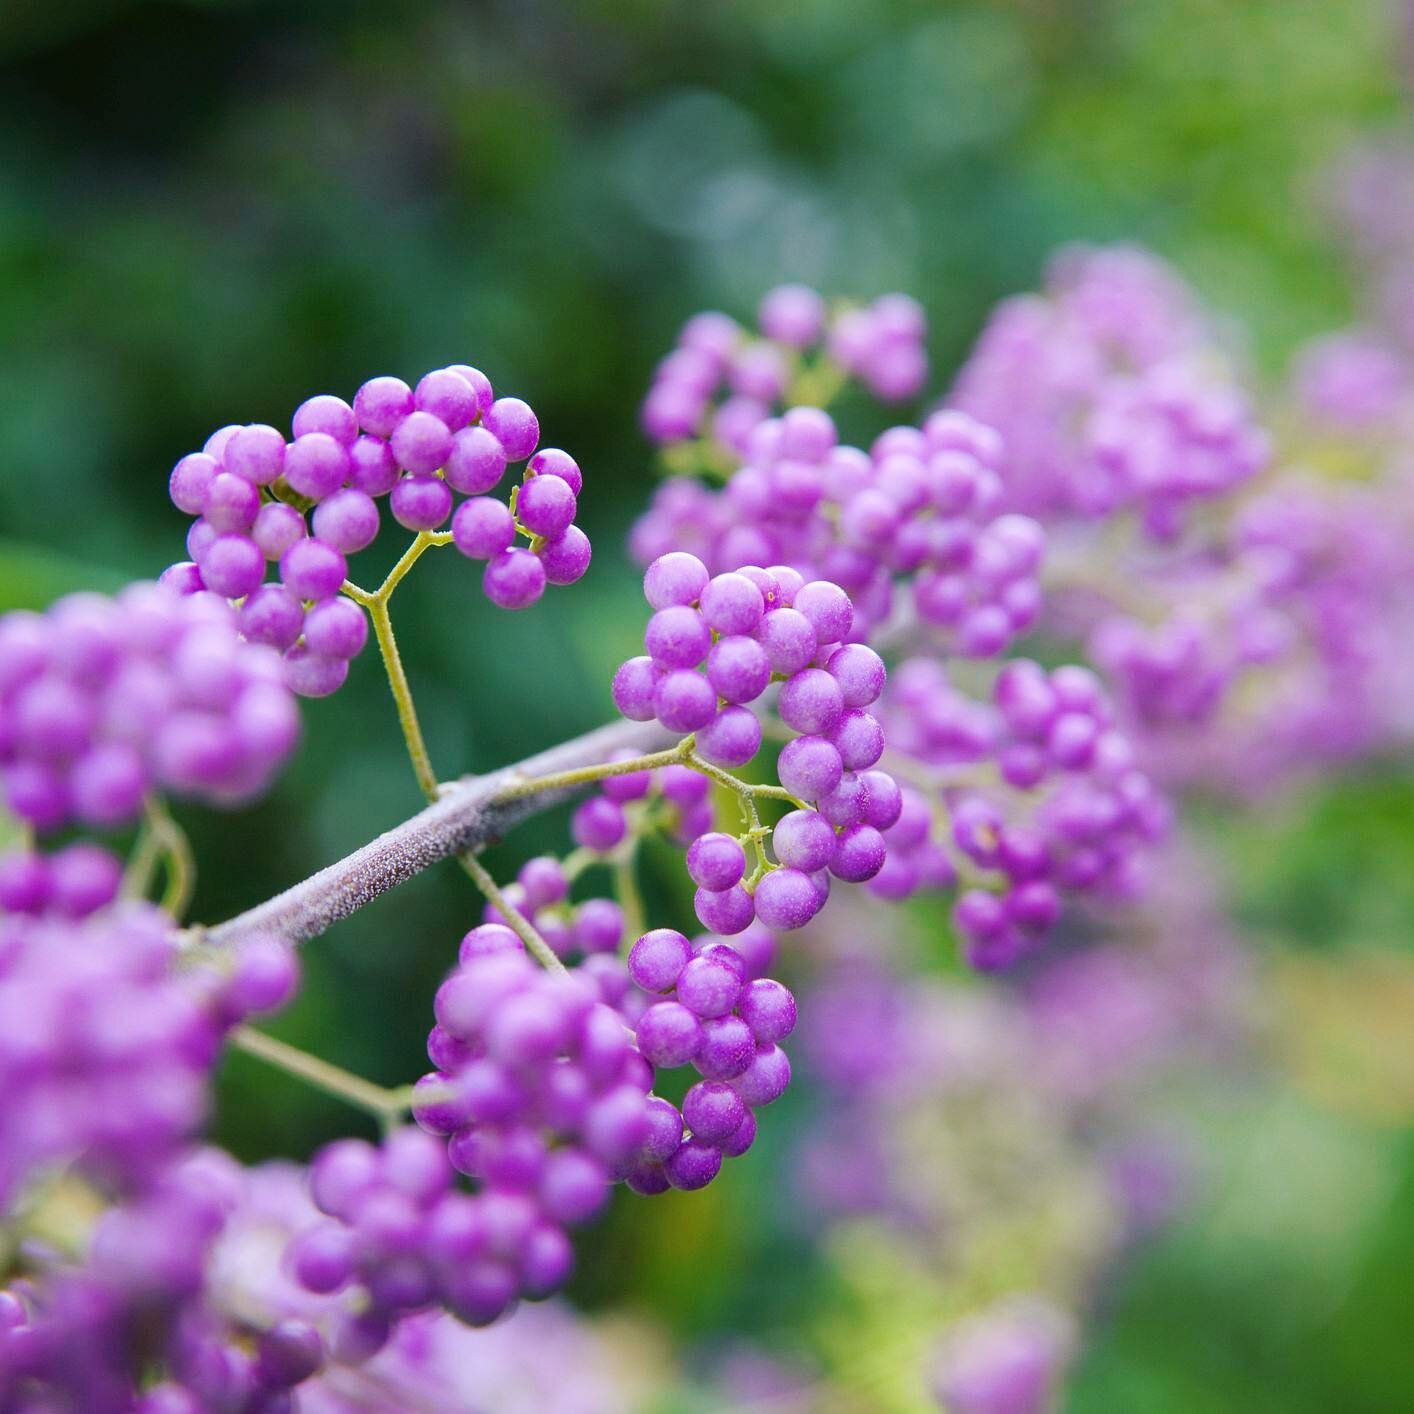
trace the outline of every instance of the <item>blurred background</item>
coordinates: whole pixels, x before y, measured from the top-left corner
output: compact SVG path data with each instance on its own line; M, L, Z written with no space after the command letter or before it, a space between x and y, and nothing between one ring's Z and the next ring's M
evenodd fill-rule
M586 470L582 517L597 551L589 581L512 617L489 607L467 565L432 557L398 596L399 634L440 774L490 768L595 725L609 714L607 677L641 632L641 605L622 539L656 477L635 416L650 370L688 313L713 306L743 317L783 278L863 297L902 288L929 308L936 394L1000 296L1036 286L1047 253L1065 240L1137 239L1174 261L1207 300L1239 321L1258 375L1275 381L1299 341L1349 320L1355 295L1321 218L1320 175L1354 141L1402 122L1403 15L1384 0L725 0L520 0L372 5L331 0L7 0L0 26L0 610L150 575L183 556L185 521L165 497L170 464L228 421L284 423L305 396L465 360L536 406L547 443L565 445ZM1064 1402L1080 1411L1383 1411L1414 1408L1408 1317L1414 1301L1414 959L1414 787L1405 762L1381 767L1237 818L1201 811L1196 826L1222 861L1221 883L1257 960L1261 1064L1215 1100L1213 1087L1178 1099L1206 1157L1192 1203L1169 1227L1106 1275ZM718 1352L746 1333L817 1368L886 1322L907 1275L885 1265L848 1285L787 1211L783 1158L808 1111L793 1092L756 1154L702 1196L621 1208L591 1240L574 1296ZM363 654L338 697L308 707L306 747L270 798L244 815L183 811L205 863L193 916L215 922L348 851L418 806L375 654ZM376 1079L400 1083L422 1069L428 998L478 907L451 869L417 880L307 949L307 989L280 1033ZM245 1158L304 1153L346 1126L347 1114L238 1057L230 1063L219 1137ZM564 817L547 816L491 856L503 876L534 851L562 848ZM648 880L656 910L687 911L678 870ZM844 1408L909 1409L911 1395L881 1387ZM703 1408L669 1392L663 1408Z

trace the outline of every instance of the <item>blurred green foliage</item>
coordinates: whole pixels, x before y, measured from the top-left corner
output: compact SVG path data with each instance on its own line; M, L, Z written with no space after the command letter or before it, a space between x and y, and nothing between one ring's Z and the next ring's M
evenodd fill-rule
M165 501L166 468L230 420L282 423L305 395L466 359L537 406L547 436L581 458L597 559L589 582L514 618L488 608L466 564L435 556L399 595L396 618L434 756L444 775L493 766L595 724L607 712L606 672L634 643L641 608L620 546L653 477L634 419L648 371L688 312L715 305L743 316L782 277L862 295L907 288L930 308L939 389L998 296L1034 285L1048 251L1069 239L1140 239L1176 260L1206 295L1247 322L1258 367L1273 376L1296 340L1347 318L1352 293L1320 230L1313 174L1356 133L1401 114L1394 7L1363 0L754 0L514 0L376 5L328 0L9 0L0 19L0 609L154 573L180 555L184 521ZM1078 1411L1383 1410L1414 1407L1406 1328L1414 1241L1414 1152L1397 1132L1358 1131L1296 1099L1276 1099L1261 1122L1228 1124L1234 1191L1143 1258L1122 1284L1071 1395ZM821 1293L803 1235L770 1222L771 1161L800 1119L788 1106L760 1156L702 1198L617 1218L593 1237L580 1294L594 1303L632 1295L682 1331L771 1330L787 1349ZM1407 776L1387 772L1303 796L1224 835L1240 918L1277 947L1406 946L1414 921L1414 799ZM183 810L204 864L195 915L213 920L242 908L364 841L418 803L371 652L336 699L309 708L306 748L268 801L235 817ZM374 1078L398 1082L419 1071L428 996L478 907L452 869L418 879L306 950L307 987L280 1032ZM239 1056L229 1063L220 1137L245 1156L303 1152L348 1124L348 1116ZM1273 1162L1295 1175L1306 1157L1336 1156L1294 1195L1285 1230L1263 1224ZM490 859L501 874L564 837L562 815L536 820ZM681 879L664 869L648 881L657 904L682 909ZM1341 1239L1321 1242L1320 1208L1340 1210Z

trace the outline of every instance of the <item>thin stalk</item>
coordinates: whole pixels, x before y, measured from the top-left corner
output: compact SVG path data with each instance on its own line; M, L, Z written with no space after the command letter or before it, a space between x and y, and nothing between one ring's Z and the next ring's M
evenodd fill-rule
M596 851L580 846L564 857L562 867L566 879L571 882L575 880L588 869L601 861L602 856Z
M389 605L394 590L426 550L451 542L451 533L422 531L414 538L377 590L371 593L348 581L343 584L342 592L366 609L369 614L392 692L399 722L418 784L428 799L437 799L439 788L417 715L410 687L394 634Z
M474 852L467 851L459 856L462 866L494 908L505 918L507 923L520 938L534 958L549 971L567 974L567 969L532 923L509 901Z
M765 875L775 867L766 855L763 840L771 831L763 826L753 796L742 797L743 810L746 815L747 834L756 858L756 867L751 877L750 891L754 892L755 887Z
M599 763L543 776L510 782L494 797L497 803L529 796L545 791L567 789L615 776L656 769L675 764L691 764L693 737L686 737L673 748L624 760Z
M125 866L121 888L121 896L132 899L146 899L150 893L161 858L161 845L150 824L145 819L140 826L134 845Z
M630 945L646 932L646 911L637 879L634 853L629 853L617 859L613 866L613 885L616 898L623 912L625 925L625 939Z
M418 533L403 554L390 570L375 596L385 601L389 600L397 586L427 549L445 545L452 541L452 532L423 531Z
M410 687L395 638L387 599L381 591L372 597L367 606L394 700L398 718L413 769L420 788L430 801L437 798L439 787L418 719Z
M795 809L806 808L804 803L782 787L748 782L719 767L715 766L690 751L683 759L683 764L703 774L743 798L763 798L776 800L791 804Z
M230 1043L246 1053L257 1057L318 1089L374 1116L387 1128L392 1126L411 1106L412 1086L389 1088L377 1084L247 1025L240 1025L229 1034Z
M136 844L125 869L122 890L124 897L144 899L150 895L159 863L165 876L165 886L159 902L160 906L179 922L188 908L195 885L196 867L189 840L158 797L151 796L144 802L142 823Z

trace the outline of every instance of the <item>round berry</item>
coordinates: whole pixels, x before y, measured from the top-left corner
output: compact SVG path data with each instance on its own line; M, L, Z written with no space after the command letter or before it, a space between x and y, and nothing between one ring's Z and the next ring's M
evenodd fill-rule
M741 880L745 872L746 856L741 844L733 837L724 833L714 832L701 836L693 841L687 852L686 862L689 875L702 888L717 891L730 888Z
M789 931L805 926L823 906L824 898L811 876L798 869L783 867L767 873L756 887L755 906L758 919L767 927L777 931Z
M503 477L507 464L506 451L499 441L482 426L464 428L456 433L444 469L445 480L456 490L467 495L479 495L494 489Z
M372 379L360 386L354 400L354 411L362 431L386 440L404 418L414 410L414 396L411 388L400 379L385 376Z
M312 519L314 535L347 555L366 548L377 536L380 526L378 509L373 499L366 491L348 487L336 491L315 507ZM265 510L292 509L270 505ZM303 534L302 520L299 533Z
M499 607L509 609L522 609L536 602L542 596L546 581L545 569L540 559L528 550L516 547L501 551L489 561L483 575L483 588L488 598Z
M429 412L415 410L401 420L391 434L390 445L395 460L406 471L415 476L429 476L443 467L450 455L453 445L452 434L446 424Z
M393 488L388 501L395 520L411 531L431 531L442 525L451 513L453 500L452 491L442 479L431 475L414 475L401 478Z
M692 947L685 936L673 930L664 928L651 931L638 939L629 954L628 969L635 982L648 992L668 992L676 986L679 976L692 958Z
M452 369L443 369L428 373L419 382L414 392L414 405L416 409L429 413L454 432L465 427L479 415L477 394L466 379Z
M517 499L517 514L521 522L532 534L547 538L560 534L573 522L577 509L575 495L565 480L555 476L545 477L535 476L525 481L520 488Z
M508 459L512 461L524 460L534 452L539 439L539 424L532 409L522 400L512 397L496 399L482 416L483 424L497 439L505 449Z
M538 550L549 583L559 586L575 583L585 574L591 562L592 548L588 536L577 526L571 525L558 535L546 541Z
M491 497L477 496L463 502L457 509L452 521L453 542L461 553L472 559L489 559L507 549L513 543L516 533L513 515L505 505Z
M661 556L650 564L644 576L644 591L649 604L655 609L664 609L674 605L690 605L697 602L708 582L709 576L705 565L693 555L675 551Z
M282 475L290 488L316 502L330 495L345 483L351 469L347 448L326 433L312 432L298 438L287 447Z

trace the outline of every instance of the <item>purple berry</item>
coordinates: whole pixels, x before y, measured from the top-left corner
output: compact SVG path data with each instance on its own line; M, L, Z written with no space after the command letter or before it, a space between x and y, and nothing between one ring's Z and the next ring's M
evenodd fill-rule
M757 917L767 927L776 931L789 931L805 926L818 912L824 901L811 876L798 869L783 867L767 873L756 887L755 898Z
M517 515L524 526L534 535L550 538L562 533L574 520L576 512L576 497L566 481L556 476L544 477L536 476L528 479L522 484L517 497Z
M646 933L635 942L628 959L628 969L635 982L646 991L660 993L673 990L680 975L692 957L692 947L685 936L671 929L662 928Z
M314 508L312 519L313 532L316 537L347 555L364 549L376 539L380 526L378 509L372 497L365 491L349 487L336 491ZM303 534L302 522L299 531Z
M506 450L496 438L482 426L464 428L456 433L444 469L444 478L456 490L468 495L479 495L494 489L503 477L507 464Z
M482 415L483 424L497 439L505 449L508 460L519 461L528 458L534 451L539 439L539 424L531 408L522 400L512 397L497 399Z
M589 539L577 526L571 525L541 546L538 552L545 567L548 583L561 586L575 583L585 574L591 561L592 549Z
M675 605L690 605L697 602L708 582L709 576L705 566L695 556L682 552L672 552L658 558L648 568L644 576L644 593L653 609L661 610Z
M489 599L499 607L507 609L524 609L537 601L543 593L546 581L545 569L540 559L528 550L516 547L500 551L489 561L483 575L483 589Z
M453 500L452 491L442 479L431 475L410 475L400 479L390 492L389 505L394 518L407 529L417 532L434 530L441 526L451 513Z

